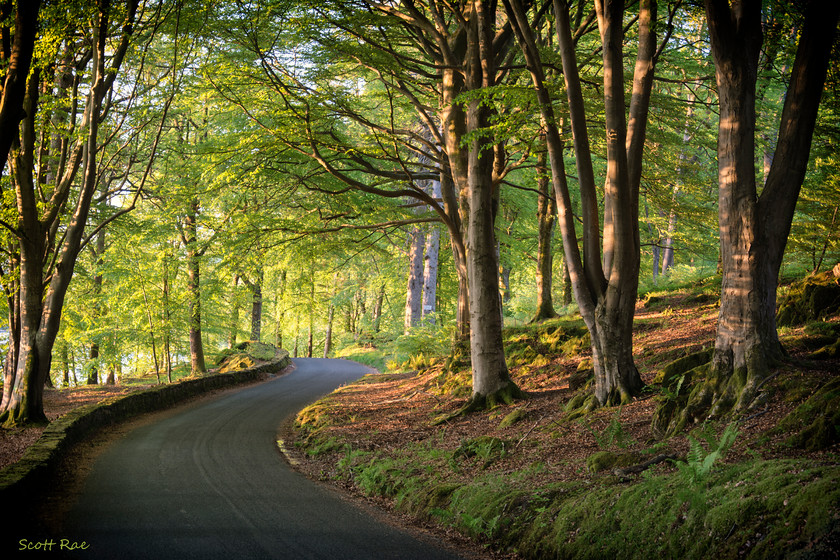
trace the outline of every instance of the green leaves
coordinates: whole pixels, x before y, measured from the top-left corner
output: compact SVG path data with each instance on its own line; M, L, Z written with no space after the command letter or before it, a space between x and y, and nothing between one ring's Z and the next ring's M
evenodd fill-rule
M691 435L686 436L689 442L689 450L686 462L677 462L676 464L685 481L690 485L694 486L704 484L708 479L714 465L717 461L723 458L732 446L738 435L736 424L734 422L727 425L719 439L715 435L713 425L707 425L694 432L706 443L705 448L699 440Z

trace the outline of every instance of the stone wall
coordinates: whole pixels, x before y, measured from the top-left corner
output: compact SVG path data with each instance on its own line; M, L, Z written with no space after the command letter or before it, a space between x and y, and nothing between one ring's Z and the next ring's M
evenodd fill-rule
M50 423L36 442L26 450L20 460L0 471L0 502L5 504L28 495L33 495L35 490L48 483L57 466L72 447L89 436L108 426L145 413L166 409L193 397L214 390L259 381L270 373L277 373L292 364L287 352L283 351L274 361L237 371L187 379L173 384L157 386L149 389L107 399L101 402L80 407L65 414Z

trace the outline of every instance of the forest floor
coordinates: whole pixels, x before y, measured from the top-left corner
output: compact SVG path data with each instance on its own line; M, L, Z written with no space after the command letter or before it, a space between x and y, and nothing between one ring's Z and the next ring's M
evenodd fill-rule
M619 422L612 439L623 439L617 447L630 451L644 448L656 440L651 431L651 418L657 405L656 392L650 392L622 407L597 410L576 422L563 422L563 408L574 392L568 384L587 352L575 356L555 355L537 367L528 364L511 367L512 378L528 397L511 405L452 419L441 426L433 425L432 419L458 410L466 401L462 398L449 398L436 390L443 365L438 364L418 372L371 374L361 381L331 395L329 401L331 424L325 428L322 437L335 437L357 449L365 450L398 448L436 436L443 447L457 448L462 441L489 435L512 441L516 448L538 448L546 468L537 476L555 481L586 478L590 476L584 467L586 458L605 447L603 439L611 437L609 426ZM643 381L650 386L661 367L680 356L710 347L714 341L717 310L715 306L686 306L677 298L660 311L646 310L640 302L637 310L634 343L636 363ZM742 458L748 449L754 449L756 440L773 428L798 405L783 389L793 381L813 391L840 373L840 360L806 361L807 349L792 347L792 364L783 366L777 376L769 382L772 396L765 406L738 426L739 438L727 456L732 462ZM762 441L762 457L767 458L792 457L819 457L826 452L812 453L781 444L790 434L779 432ZM327 453L304 456L300 468L311 475L324 477L334 460ZM688 441L685 437L669 439L667 449L680 457L688 452ZM521 420L509 427L499 428L500 421L516 408L525 412ZM512 456L504 468L514 470L519 466ZM533 462L533 456L519 454L523 464ZM788 338L794 338L802 329L788 331ZM463 474L467 479L473 474L466 469Z
M636 315L634 345L636 363L649 392L621 407L600 409L569 421L564 407L575 392L568 386L588 352L540 354L539 342L552 332L535 330L530 339L536 352L524 353L526 363L511 367L512 378L528 395L524 400L436 423L438 419L459 410L469 394L469 376L464 376L459 397L453 395L440 358L409 372L373 374L330 395L298 416L298 428L289 427L289 437L297 437L293 460L307 476L333 484L418 523L436 526L449 538L456 532L487 544L489 558L520 558L514 551L525 550L524 558L579 556L580 552L568 547L563 554L539 541L568 539L565 547L585 525L584 521L559 535L550 533L564 507L556 498L557 493L617 486L616 494L578 514L584 519L593 510L611 507L639 476L614 476L612 467L595 473L587 460L603 452L633 457L632 466L656 454L668 454L685 461L691 445L686 435L694 429L694 440L715 442L727 424L715 423L711 437L695 426L665 440L658 440L651 431L651 419L663 392L653 381L660 369L677 358L713 346L718 305L678 294L647 308L640 301ZM809 336L800 328L781 332L791 358L766 385L767 402L738 419L736 440L720 464L761 465L764 473L774 465L791 465L786 472L801 472L801 465L826 467L813 477L836 477L840 463L838 443L814 452L792 446L789 439L799 427L779 431L780 422L840 372L840 360L809 360ZM729 538L741 521L733 521L717 537L737 548L721 555L743 557L769 536L782 539L765 526L805 524L802 520L773 521L762 511L756 532L747 539ZM837 538L840 502L828 506L832 537L814 536L796 528L805 546L839 553ZM664 486L680 485L677 460L657 463L646 475L660 477ZM697 544L656 544L654 552L679 555ZM505 343L512 348L530 336L513 328ZM785 483L783 492L794 494L808 477ZM492 501L495 496L483 489L495 488L501 502L494 506L478 505L479 500ZM713 537L714 522L706 518L696 523ZM687 505L677 507L668 515L685 520ZM606 528L628 513L615 512L615 521L604 521ZM717 515L724 519L726 508L722 497ZM739 497L740 507L753 498L747 494ZM737 487L745 483L734 479L723 485ZM668 526L656 538L667 542ZM597 542L602 535L590 534L585 538ZM831 317L829 323L840 324L840 317ZM709 454L715 447L702 443Z

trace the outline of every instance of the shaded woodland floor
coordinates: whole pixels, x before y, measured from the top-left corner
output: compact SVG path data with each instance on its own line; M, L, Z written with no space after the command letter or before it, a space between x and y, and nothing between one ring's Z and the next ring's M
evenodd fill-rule
M422 371L373 375L328 397L330 420L318 439L334 438L348 443L355 449L372 450L404 447L412 443L436 437L440 447L457 449L462 442L489 435L513 443L515 449L490 467L478 462L463 466L461 475L465 481L486 470L514 471L534 462L537 453L545 466L534 478L557 481L592 478L585 466L587 457L606 448L627 452L646 449L658 443L649 428L658 393L651 391L623 407L602 409L574 421L564 421L563 407L573 393L569 385L586 353L550 356L542 365L525 364L511 367L512 379L528 394L528 398L496 409L450 420L441 426L432 425L432 418L458 410L465 400L440 394L442 364L434 365ZM809 452L783 444L789 433L767 434L815 390L840 372L840 360L806 361L808 350L801 346L789 346L793 360L769 383L771 396L767 404L738 424L739 435L726 460L738 461L750 452L759 451L763 458L806 457L821 460L836 450ZM717 315L717 305L695 305L674 297L654 311L638 304L634 340L636 362L644 382L650 385L663 365L685 355L713 345ZM304 456L300 468L311 476L329 479L336 458L327 453ZM659 443L661 452L684 456L689 449L686 437L676 437ZM502 420L517 409L522 411L514 424L501 428ZM801 329L793 329L786 335L789 340L799 339ZM798 388L794 396L786 389L793 384ZM533 362L544 362L539 355Z

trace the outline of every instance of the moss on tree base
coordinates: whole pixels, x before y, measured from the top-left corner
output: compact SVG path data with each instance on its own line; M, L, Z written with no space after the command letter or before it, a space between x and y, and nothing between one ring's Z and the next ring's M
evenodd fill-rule
M598 408L598 403L596 398L587 385L570 399L564 408L566 415L563 420L568 421L577 419L593 411Z
M759 396L761 387L769 377L766 362L762 360L756 360L748 366L728 370L714 364L711 351L705 351L680 359L666 367L667 375L663 375L664 397L654 413L651 426L654 434L659 437L666 437L679 432L687 425L704 421L710 418L721 418L733 412L742 412L752 409L763 401ZM695 365L705 356L709 358L706 363Z
M435 419L431 425L438 425L453 419L476 411L492 409L501 404L512 404L514 400L526 398L526 393L519 388L513 381L509 381L502 389L488 395L482 395L474 393L464 406L452 413L443 415Z

